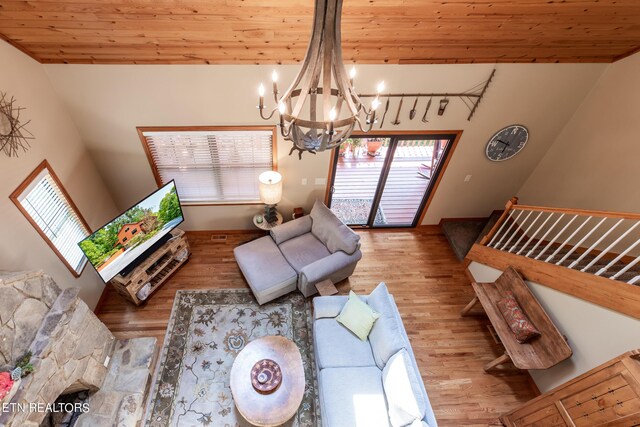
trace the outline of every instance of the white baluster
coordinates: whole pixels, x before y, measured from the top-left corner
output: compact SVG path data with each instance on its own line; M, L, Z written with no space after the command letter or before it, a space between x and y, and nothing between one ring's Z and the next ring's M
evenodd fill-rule
M609 218L604 217L594 228L593 228L576 244L573 247L560 261L556 263L556 265L560 265L583 243Z
M626 283L628 283L633 285L637 283L639 280L640 282L640 275L636 276L631 280Z
M568 237L549 257L545 259L545 262L550 262L561 250L588 222L593 218L590 216ZM558 236L567 229L570 224L578 217L576 215L561 231ZM549 246L555 242L555 241L550 242ZM543 254L541 253L538 257ZM544 253L547 248L545 248Z
M502 242L509 234L509 233L513 227L517 224L519 219L525 211L523 210L518 209L519 213L513 221L512 223L496 245L495 247L496 249L500 249Z
M607 271L614 265L630 252L637 246L640 244L640 239L631 245L617 257L604 267L599 270L599 271L595 273L598 277Z
M505 243L502 248L502 250L509 245L509 244L517 234L517 229L516 229L509 239ZM526 223L526 222L533 212L534 211L529 211L528 215L525 218L522 223L522 224ZM519 224L518 227L516 228L519 228Z
M569 268L573 268L577 265L596 247L613 231L624 221L625 218L621 219L615 224L606 232L591 246L577 259L569 265Z
M522 235L516 242L509 251L511 253L529 232L533 226L537 221L539 219L543 212L541 210L531 223L527 228ZM521 250L525 248L523 246L523 248Z
M620 276L625 273L633 267L639 262L640 262L640 256L636 258L630 263L622 269L617 273L610 278L614 280L615 280Z
M510 211L507 217L505 218L500 227L489 243L488 242L487 246L491 247L494 242L498 237L502 231L509 219L513 216L514 210L510 210Z
M610 245L595 258L585 267L580 270L584 272L597 263L603 256L609 252L621 241L632 231L640 224L640 222L637 222L619 237ZM608 266L604 268L606 272L606 269ZM600 274L595 273L599 276ZM622 221L622 219L618 224Z
M554 214L555 213L550 213L545 220L537 229L532 235L522 248L516 254L520 255L524 250L531 242L544 227L549 220ZM536 218L535 222L539 218Z
M528 257L535 252L535 251L538 247L546 238L566 214L562 213L556 221L540 239L536 244L526 255ZM553 213L550 215L553 216ZM537 259L538 257L534 258Z

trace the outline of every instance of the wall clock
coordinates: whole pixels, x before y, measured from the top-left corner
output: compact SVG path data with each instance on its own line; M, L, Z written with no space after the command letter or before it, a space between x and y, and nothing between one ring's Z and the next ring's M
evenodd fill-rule
M486 148L486 155L488 159L496 162L508 160L520 152L525 146L528 140L529 134L528 129L521 125L510 125L500 130L493 135L488 142Z

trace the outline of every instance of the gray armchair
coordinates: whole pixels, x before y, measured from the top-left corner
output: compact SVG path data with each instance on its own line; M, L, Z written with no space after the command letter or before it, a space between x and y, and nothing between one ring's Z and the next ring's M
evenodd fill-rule
M293 284L307 297L317 293L315 285L322 280L329 279L336 283L350 276L361 258L359 236L343 223L322 203L317 200L310 214L278 226L272 229L270 235L237 247L234 251L235 257L249 285L260 304L264 303L290 292Z
M330 279L336 283L350 276L353 272L362 255L360 248L360 237L342 222L322 203L317 201L309 215L283 224L271 230L271 236L287 261L298 275L297 284L298 289L307 297L316 293L315 284L325 279Z

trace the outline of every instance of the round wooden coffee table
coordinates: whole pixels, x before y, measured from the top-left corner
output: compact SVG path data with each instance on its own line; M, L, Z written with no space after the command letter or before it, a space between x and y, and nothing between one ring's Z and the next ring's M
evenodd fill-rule
M247 344L237 356L231 370L230 385L235 405L242 416L253 425L264 427L269 427L281 425L295 415L302 400L305 387L305 378L301 355L298 348L292 341L280 336L269 336L254 340ZM271 359L279 365L282 373L282 382L276 390L268 395L256 391L251 382L251 371L255 363L263 359Z

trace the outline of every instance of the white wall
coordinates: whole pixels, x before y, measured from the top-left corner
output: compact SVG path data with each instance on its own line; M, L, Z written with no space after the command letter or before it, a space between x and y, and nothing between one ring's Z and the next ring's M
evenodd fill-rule
M97 227L117 214L115 205L95 167L71 118L55 93L41 65L1 40L0 43L0 90L15 98L18 106L26 108L21 115L22 120L32 120L27 128L37 138L31 142L32 148L17 158L9 158L0 152L0 210L2 217L0 224L0 233L2 240L0 247L0 270L43 270L52 276L61 288L81 287L80 295L90 307L94 307L100 297L104 284L90 266L86 267L80 278L75 278L8 197L42 160L47 159L90 226Z
M527 281L529 287L562 334L567 336L569 344L573 351L571 358L547 370L529 371L539 389L543 392L547 391L627 351L637 348L640 344L640 320L619 313L585 301L533 282ZM492 282L499 277L502 271L474 262L468 267L477 282Z
M218 125L248 125L265 124L257 115L257 87L261 81L267 83L273 66L161 66L45 65L51 80L74 119L95 161L119 208L124 209L154 189L155 182L135 129L139 126ZM426 101L420 101L416 119L409 121L408 114L414 99L405 99L400 126L391 126L398 102L393 100L383 130L464 130L463 136L425 219L424 224L436 223L443 217L467 217L487 215L493 210L500 207L517 192L605 68L605 64L499 64L494 80L471 122L467 121L468 111L460 100L452 100L443 118L435 115L437 100L432 106L430 122L425 125L420 120ZM378 81L384 79L391 92L464 91L485 80L493 68L491 64L476 65L370 65L358 67L357 88L362 91L373 91ZM302 161L288 155L290 143L278 141L279 169L284 177L284 198L279 207L287 216L296 205L310 208L314 198L324 198L325 184L314 185L315 178L327 178L331 153L305 154ZM187 207L185 211L186 229L230 229L251 228L251 217L260 206ZM522 153L508 162L492 163L483 156L486 142L495 131L511 123L520 123L530 127L531 141ZM283 86L290 82L299 66L278 66ZM469 183L462 182L466 174L474 175ZM301 178L307 178L309 185L301 185Z
M555 142L518 193L523 204L532 204L614 211L640 212L640 170L638 163L640 156L640 54L636 54L623 60L609 65L581 105L557 137Z

